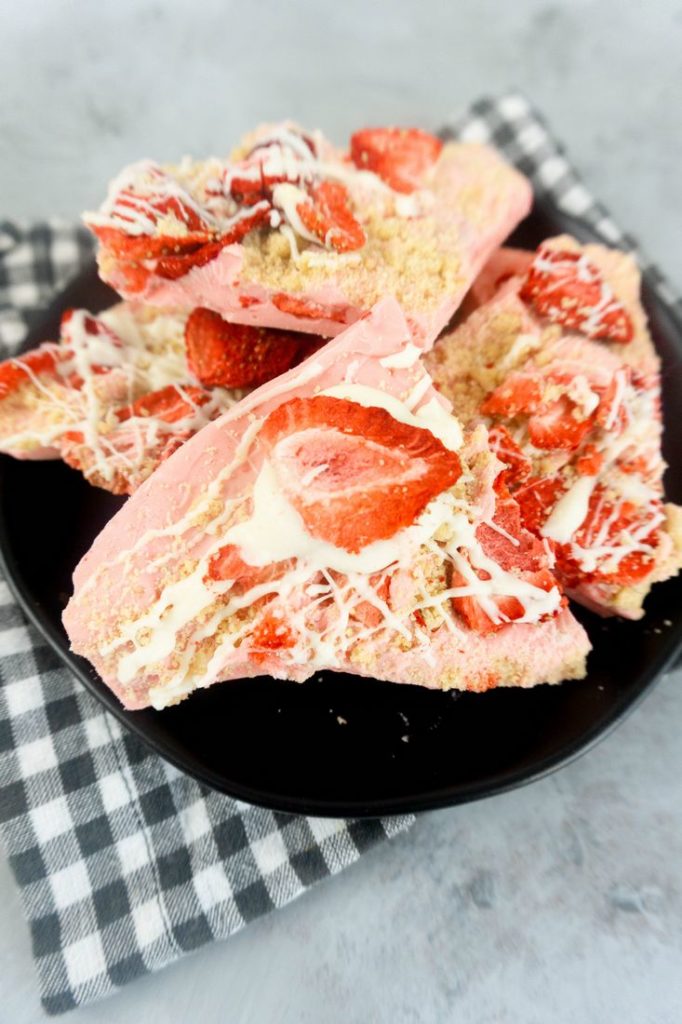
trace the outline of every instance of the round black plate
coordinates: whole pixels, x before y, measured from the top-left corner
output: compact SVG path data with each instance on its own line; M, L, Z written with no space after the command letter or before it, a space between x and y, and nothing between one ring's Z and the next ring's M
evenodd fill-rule
M639 623L602 620L577 608L594 644L587 679L557 687L541 686L529 691L499 690L482 695L437 693L326 672L301 686L265 678L231 682L196 694L180 706L163 711L125 712L86 661L70 653L60 616L71 590L71 572L98 532L123 501L87 485L80 475L60 463L22 463L3 456L0 460L0 553L7 578L27 614L80 680L126 726L167 759L202 782L241 799L281 810L331 816L374 816L427 809L479 798L537 779L585 751L625 715L673 659L682 641L682 578L657 586L648 600L646 617ZM672 500L682 500L682 453L671 413L682 405L682 324L662 306L645 282L644 298L656 342L664 363L664 405L668 413L665 453L668 461L667 490ZM25 347L56 336L61 312L70 305L100 310L114 302L114 294L97 279L94 265L62 293L43 323L31 332ZM539 203L511 241L532 249L542 238L564 231L591 240L584 227Z

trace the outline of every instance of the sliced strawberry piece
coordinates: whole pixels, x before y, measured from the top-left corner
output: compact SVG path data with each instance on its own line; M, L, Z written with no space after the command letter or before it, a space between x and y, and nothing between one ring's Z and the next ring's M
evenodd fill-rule
M124 262L122 261L118 263L116 270L116 287L121 293L125 292L128 297L139 294L144 292L152 275L152 271L148 268L136 262Z
M357 603L351 610L351 618L368 628L378 628L384 620L384 616L380 608L370 601L365 600ZM390 587L390 576L380 574L370 577L369 582L370 587L381 601L388 602ZM423 615L421 625L425 625ZM422 615L418 611L415 615Z
M343 399L320 396L306 399L293 399L281 405L267 417L259 436L271 449L269 456L288 499L300 514L309 534L355 554L372 542L393 536L397 531L412 524L433 497L452 485L461 473L460 459L427 430L398 422L383 409L363 406Z
M156 263L155 272L158 276L168 280L176 280L182 277L194 268L205 265L218 256L224 246L222 242L208 243L193 251L172 255L161 256Z
M281 311L302 319L325 319L344 324L346 316L346 308L324 306L306 299L284 293L277 293L272 296L272 304Z
M604 453L594 444L586 444L577 456L575 463L576 472L581 475L590 476L596 476L600 471L604 462Z
M144 173L146 181L137 187L134 181L121 189L110 204L109 216L116 226L90 225L102 244L117 256L132 261L151 259L161 255L185 252L210 240L216 234L207 213L203 215L187 192L169 175L158 166L147 166ZM163 234L164 221L178 225L170 234ZM162 230L156 234L159 224Z
M217 257L225 246L239 242L252 230L262 226L267 222L271 207L266 203L261 203L258 207L254 207L249 213L236 219L232 227L215 241L208 242L190 250L174 254L160 256L156 263L155 270L156 274L164 279L177 280L196 267L204 266Z
M270 197L275 186L282 183L300 184L305 178L307 169L305 165L317 158L317 148L313 139L293 126L288 126L285 138L280 135L263 136L242 161L231 166L225 177L225 189L239 204L250 205L264 197ZM273 168L279 168L278 173L273 173Z
M532 470L532 463L505 427L500 424L494 424L488 432L489 446L501 462L505 464L506 468L501 475L506 485L510 486L519 484L529 476Z
M186 324L185 333L188 363L191 371L204 385L234 388L257 386L283 373L295 363L301 346L300 336L291 332L226 322L220 315L205 308L198 308L193 311Z
M642 455L637 455L631 458L627 457L617 461L618 470L623 473L630 475L638 475L646 479L652 475L652 469L655 473L655 466L652 467L652 453Z
M533 534L539 534L554 506L567 488L565 483L558 477L533 478L514 492L514 498L519 505L524 526Z
M513 373L489 395L481 407L483 415L500 416L511 419L522 413L528 414L536 412L541 406L543 399L543 379L536 374Z
M252 206L264 199L270 199L275 186L286 182L297 184L301 178L295 173L289 176L283 173L276 175L266 173L263 164L264 157L257 161L249 161L230 169L226 182L226 190L240 206Z
M543 450L562 450L571 451L577 449L594 425L594 416L585 419L577 418L578 407L565 395L545 406L531 416L528 422L529 438L534 447Z
M309 199L297 204L296 211L304 226L324 244L341 253L356 250L365 245L366 237L363 229L351 212L349 204L349 195L347 189L339 182L325 181L309 188Z
M623 587L634 585L648 576L654 569L656 565L656 559L641 552L633 552L626 555L620 560L617 570L610 574L602 572L598 574L599 581ZM654 540L654 535L649 539Z
M57 367L59 363L71 358L71 353L66 349L60 347L53 343L48 342L41 345L37 348L19 356L3 361L0 365L0 399L5 398L16 390L36 377L47 376L55 377L57 373Z
M153 417L168 423L174 423L193 415L196 407L204 404L209 400L210 396L207 392L198 387L190 385L179 386L169 385L163 388L140 397L130 405L118 411L118 419L122 422L132 417Z
M358 169L373 171L394 190L403 193L410 193L421 187L426 173L439 157L443 144L441 140L427 133L417 129L387 128L364 129L353 134L350 143L351 159Z
M243 561L238 546L229 544L219 549L210 559L207 574L209 578L216 581L231 580L242 590L246 591L256 586L281 578L292 565L290 561L275 562L264 566L253 566Z
M452 604L455 610L475 632L486 635L501 629L509 623L523 618L525 609L521 601L513 596L496 596L492 599L499 612L499 621L495 621L488 615L475 596L452 597ZM548 592L558 585L556 579L548 569L542 569L534 573L524 574L524 579L533 585ZM469 585L465 577L455 572L451 582L451 587L463 587ZM488 578L488 574L480 570L476 573L481 580Z
M249 654L250 658L257 663L262 663L268 660L269 656L279 651L293 648L296 644L296 638L281 613L266 612L257 624L252 634L251 647Z
M603 393L596 414L596 422L608 432L618 435L625 429L629 421L629 414L624 400L630 376L629 368L625 367L616 371L610 383Z
M658 541L658 532L654 524L660 510L660 503L655 502L645 506L637 506L627 500L615 505L603 487L598 487L592 492L586 517L574 538L574 543L583 549L617 547L629 540L636 531L639 535L649 522L653 527L641 540L646 544L656 548ZM632 551L620 558L615 571L609 571L604 564L608 564L608 554L589 577L593 580L623 586L637 582L649 574L655 566L655 557L639 551ZM570 551L565 545L560 557L571 566L572 562Z
M486 555L492 559L503 569L507 571L516 570L522 573L535 573L542 569L547 557L543 543L523 526L520 507L515 500L498 495L492 526L484 522L477 528L476 535Z
M519 293L521 298L535 309L539 315L568 328L578 330L590 338L597 338L624 343L632 339L634 332L631 317L599 270L583 253L549 249L540 246Z

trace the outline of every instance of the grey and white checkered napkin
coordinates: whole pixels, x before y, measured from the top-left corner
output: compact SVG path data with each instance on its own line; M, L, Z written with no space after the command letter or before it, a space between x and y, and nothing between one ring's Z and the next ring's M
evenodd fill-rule
M412 818L356 822L309 819L278 814L246 805L205 789L142 747L74 679L25 620L0 579L0 828L29 918L44 1007L55 1014L104 995L144 972L154 970L211 940L226 937L257 916L288 902L316 881L342 869L373 844L408 827ZM633 245L584 187L542 121L521 95L477 102L449 131L460 138L492 142L564 211L584 220L608 243L631 249ZM92 253L83 230L54 221L25 229L0 223L0 338L5 354L18 344L54 294ZM657 270L647 267L647 276L665 302L676 302Z

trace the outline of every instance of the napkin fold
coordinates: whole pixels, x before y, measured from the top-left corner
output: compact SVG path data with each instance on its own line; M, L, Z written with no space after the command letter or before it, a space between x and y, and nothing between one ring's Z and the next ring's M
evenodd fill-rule
M155 970L210 941L225 938L255 918L292 900L318 881L347 867L373 846L410 827L413 817L357 821L318 819L282 814L244 804L207 789L169 765L130 735L69 672L24 617L0 577L0 831L28 916L43 1005L48 1013L58 1014L106 995L140 975ZM537 192L589 226L608 244L634 251L636 243L619 229L602 205L589 193L540 116L520 94L480 100L444 130L447 136L491 143L531 179ZM8 357L42 315L55 293L92 257L92 240L82 228L57 220L26 226L0 221L0 358ZM682 306L658 271L641 259L645 275L662 300L682 312Z

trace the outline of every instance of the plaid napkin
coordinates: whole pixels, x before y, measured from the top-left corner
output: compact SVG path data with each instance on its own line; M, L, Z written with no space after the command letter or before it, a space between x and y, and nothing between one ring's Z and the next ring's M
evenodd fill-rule
M158 968L209 941L228 936L254 918L293 899L313 883L350 865L368 847L407 828L413 818L355 822L289 816L251 807L205 789L145 749L77 683L26 621L0 578L0 828L30 924L43 1002L46 1011L56 1014L105 995L139 975ZM542 120L522 96L514 94L480 101L445 134L494 144L532 180L537 192L549 196L562 210L587 222L607 243L634 250L634 244L587 191ZM3 356L19 343L58 289L91 257L91 244L83 229L51 220L28 228L0 223L0 340ZM645 275L663 300L682 308L655 268L646 265Z

